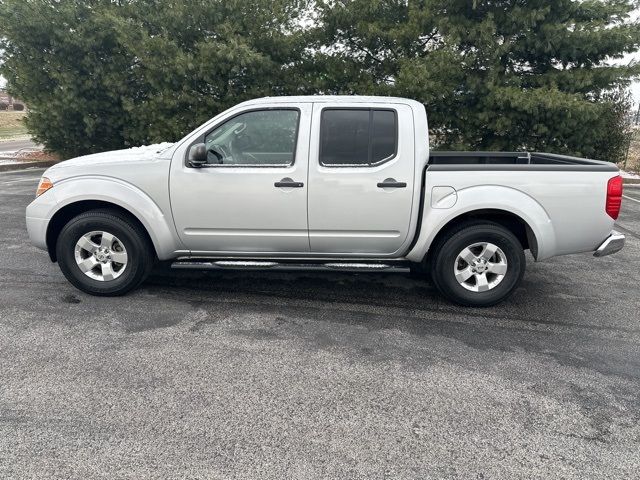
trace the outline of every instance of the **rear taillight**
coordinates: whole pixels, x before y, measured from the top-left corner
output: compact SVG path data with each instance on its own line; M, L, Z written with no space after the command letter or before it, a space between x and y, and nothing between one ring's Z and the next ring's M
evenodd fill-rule
M610 179L607 184L607 190L606 205L605 209L607 214L614 220L618 218L621 207L623 188L623 181L621 176L617 176Z

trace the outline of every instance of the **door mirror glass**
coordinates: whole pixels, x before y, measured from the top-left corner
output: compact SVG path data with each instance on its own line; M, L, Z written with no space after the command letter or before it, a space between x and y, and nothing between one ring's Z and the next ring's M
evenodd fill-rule
M199 168L203 166L207 163L207 152L206 147L204 143L198 143L191 146L189 151L188 160L188 165L193 168Z

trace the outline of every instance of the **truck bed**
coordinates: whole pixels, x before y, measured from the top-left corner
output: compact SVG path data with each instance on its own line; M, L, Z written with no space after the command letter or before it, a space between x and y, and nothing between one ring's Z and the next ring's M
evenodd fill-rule
M618 171L616 165L609 162L554 154L535 152L472 152L450 151L435 151L430 154L427 168L431 171L482 170L501 170L560 171Z

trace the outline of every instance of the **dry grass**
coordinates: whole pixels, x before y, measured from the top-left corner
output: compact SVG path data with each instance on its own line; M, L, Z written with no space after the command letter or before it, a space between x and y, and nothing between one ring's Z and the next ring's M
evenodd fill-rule
M55 154L41 150L28 150L19 153L16 157L16 160L21 161L29 162L38 161L60 161L60 157L56 154Z
M640 128L636 128L632 136L632 140L627 158L626 165L625 169L630 172L640 174Z
M0 111L0 140L10 140L28 136L28 133L23 121L25 114L24 112L14 112Z

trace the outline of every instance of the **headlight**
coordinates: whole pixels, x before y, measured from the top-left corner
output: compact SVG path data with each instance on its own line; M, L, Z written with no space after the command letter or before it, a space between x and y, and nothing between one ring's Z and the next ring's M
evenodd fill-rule
M46 177L42 177L37 188L36 194L36 198L48 190L53 187L53 183Z

